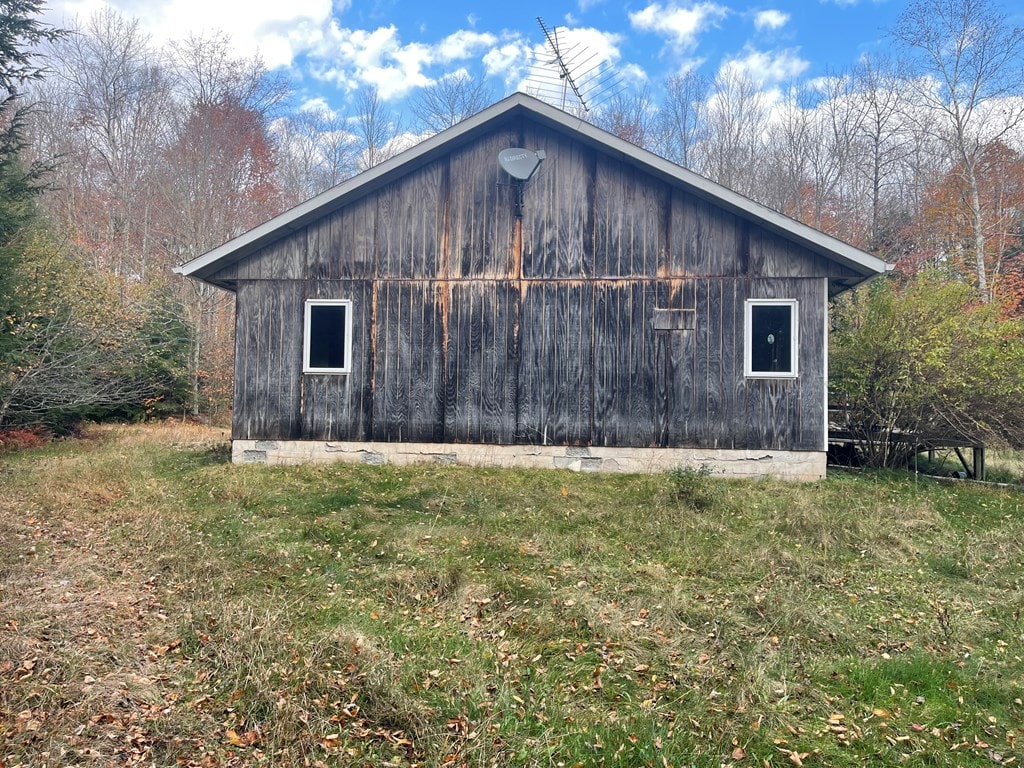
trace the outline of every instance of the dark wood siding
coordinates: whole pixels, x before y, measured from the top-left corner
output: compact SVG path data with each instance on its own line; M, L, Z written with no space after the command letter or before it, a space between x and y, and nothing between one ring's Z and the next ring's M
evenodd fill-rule
M302 436L300 403L302 382L301 370L302 342L303 282L278 280L243 281L238 287L236 306L236 356L234 385L233 434L237 439L270 437L295 440Z
M234 432L235 438L566 444L822 450L824 446L825 324L827 277L843 276L843 268L698 197L569 137L530 123L516 121L351 202L218 275L237 282L238 300ZM800 323L799 378L747 379L743 376L744 304L748 298L796 298ZM347 376L301 374L303 303L308 298L344 298L353 301L353 369ZM498 149L518 145L545 150L547 159L526 187L521 221L512 214L514 190L495 162Z

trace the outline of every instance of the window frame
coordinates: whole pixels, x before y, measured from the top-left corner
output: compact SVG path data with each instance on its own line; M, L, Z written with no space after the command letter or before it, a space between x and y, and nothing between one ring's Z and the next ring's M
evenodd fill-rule
M795 299L746 299L744 313L744 375L748 378L773 379L794 379L799 377L799 302ZM790 356L790 371L753 371L753 320L754 308L759 306L785 306L790 308L790 323L791 333Z
M303 374L312 374L345 375L351 373L352 369L353 349L352 350L353 303L351 299L306 299L304 306L303 361ZM340 306L345 308L344 332L344 362L342 367L312 367L310 359L311 348L313 308L321 306Z

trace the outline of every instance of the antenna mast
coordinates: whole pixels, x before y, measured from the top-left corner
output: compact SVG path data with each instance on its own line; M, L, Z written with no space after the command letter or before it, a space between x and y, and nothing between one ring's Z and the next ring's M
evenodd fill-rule
M529 79L533 81L537 96L558 103L564 111L570 90L584 112L588 112L600 103L621 90L619 78L604 59L595 53L590 53L579 42L567 46L559 38L559 28L547 26L541 16L536 19L545 38L547 53L552 57L534 61ZM537 60L543 55L537 52Z
M589 110L586 101L573 78L567 65L558 41L557 28L549 30L542 18L539 15L536 19L544 35L554 57L553 63L559 71L559 76L562 81L562 99L561 108L565 110L566 86L570 87L580 102L585 112Z

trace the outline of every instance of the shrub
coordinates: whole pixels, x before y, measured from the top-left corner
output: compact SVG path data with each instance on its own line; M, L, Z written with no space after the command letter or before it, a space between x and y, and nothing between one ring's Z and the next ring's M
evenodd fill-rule
M712 472L711 468L706 464L702 464L698 467L679 465L668 470L667 475L671 488L672 497L677 502L685 504L695 510L702 511L712 508L716 497L716 489L711 478Z
M0 430L0 453L10 453L40 447L48 442L49 436L47 432L40 428L12 428Z
M848 429L863 443L866 462L876 466L901 466L914 454L918 433L1006 445L1020 443L1024 431L1024 324L1020 319L1006 318L997 304L980 304L972 287L927 271L901 285L896 278L878 280L833 306L833 332L830 344L830 402L847 408Z

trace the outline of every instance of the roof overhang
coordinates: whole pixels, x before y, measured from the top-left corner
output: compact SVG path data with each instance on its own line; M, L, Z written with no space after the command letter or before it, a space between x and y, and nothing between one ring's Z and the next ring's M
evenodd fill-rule
M524 115L558 131L571 133L574 137L630 164L642 167L651 174L771 231L847 268L857 276L830 281L829 292L833 296L894 268L883 260L777 212L653 153L619 138L582 119L522 93L515 93L452 127L426 139L413 147L273 218L193 260L174 268L174 272L233 290L235 285L215 278L218 272L357 199L379 189L399 177L473 140L479 132Z

